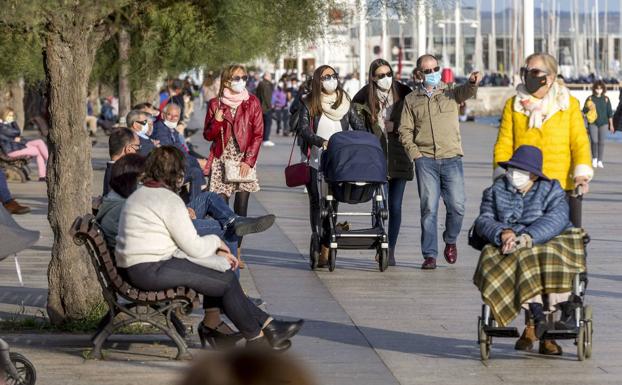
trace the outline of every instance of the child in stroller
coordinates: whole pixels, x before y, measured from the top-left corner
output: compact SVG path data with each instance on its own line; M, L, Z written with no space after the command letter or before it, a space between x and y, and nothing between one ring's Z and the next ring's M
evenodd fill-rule
M0 384L34 385L36 380L36 373L33 364L25 357L18 353L9 351L9 345L4 340L0 338ZM0 261L22 250L30 247L36 243L39 238L39 232L27 230L18 225L4 208L0 205ZM18 274L21 282L21 275L18 269Z
M334 271L338 249L376 249L380 272L386 270L388 263L388 245L386 227L386 221L388 217L387 204L384 189L387 174L385 157L378 139L372 134L360 131L343 131L331 136L327 149L322 155L317 181L320 194L321 218L326 225L321 227L319 236L312 236L311 245L311 269L317 267L317 257L321 239L328 239L330 249L328 265L330 271ZM341 228L338 224L338 217L352 217L371 216L371 228L353 230ZM339 203L359 204L368 202L373 199L371 212L338 212Z
M479 215L469 235L469 244L482 251L473 280L481 293L484 303L478 325L481 359L488 359L493 337L518 337L518 329L507 326L524 305L533 314L535 322L535 336L541 340L575 339L578 347L578 356L580 360L591 357L592 314L590 306L583 306L586 283L585 251L586 235L582 229L572 227L566 195L557 181L548 179L542 172L542 153L538 148L531 146L520 146L509 161L498 164L507 170L505 177L497 179L491 187L485 190ZM561 309L560 319L554 323L547 317L546 312Z

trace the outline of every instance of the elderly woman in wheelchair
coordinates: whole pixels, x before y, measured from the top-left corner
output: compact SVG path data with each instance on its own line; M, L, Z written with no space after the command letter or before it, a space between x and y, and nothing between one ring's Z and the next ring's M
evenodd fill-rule
M505 327L519 314L522 306L528 310L533 320L526 330L526 338L531 344L541 339L540 354L561 354L561 347L554 342L556 330L573 331L571 336L565 334L559 338L574 338L577 321L577 308L581 307L583 291L576 288L578 274L585 271L584 231L571 226L566 195L558 181L547 178L542 172L542 153L538 148L524 145L518 148L510 160L499 165L507 170L504 178L499 178L484 192L479 215L469 235L469 243L482 251L474 277L474 282L480 291L485 305L480 323L480 343L492 340L491 335L502 337L518 337L517 329ZM554 324L548 322L546 313L561 309L561 317ZM482 328L486 335L481 334Z

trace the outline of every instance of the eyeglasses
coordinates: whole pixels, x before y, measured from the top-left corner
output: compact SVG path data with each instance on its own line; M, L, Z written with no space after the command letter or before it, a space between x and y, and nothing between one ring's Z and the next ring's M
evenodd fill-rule
M139 144L134 144L130 143L129 146L131 146L132 149L137 152L138 151L141 149L141 145Z
M548 72L544 70L538 68L534 68L522 67L520 70L520 76L524 78L525 77L529 75L529 76L533 77L537 77L545 75L548 75Z
M392 77L392 71L390 71L388 72L374 75L378 79L382 79L386 77Z
M440 66L437 66L431 69L422 69L421 72L423 72L425 74L431 74L439 71L440 70Z
M241 80L246 81L248 80L248 76L246 75L242 76L234 76L230 79L233 81L237 81L236 82Z
M326 81L332 79L338 80L339 79L339 75L336 73L332 73L334 74L325 75L320 77L321 82L322 81Z

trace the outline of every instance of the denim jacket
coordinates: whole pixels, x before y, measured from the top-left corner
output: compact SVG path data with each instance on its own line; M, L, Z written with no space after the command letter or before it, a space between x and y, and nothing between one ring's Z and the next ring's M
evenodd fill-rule
M569 208L564 191L557 180L550 181L538 179L529 191L524 195L513 187L504 176L496 180L493 185L484 191L479 215L475 222L475 229L479 235L497 246L501 246L501 234L504 229L512 229L517 235L526 234L530 235L534 244L543 244L550 240L572 226L569 217Z

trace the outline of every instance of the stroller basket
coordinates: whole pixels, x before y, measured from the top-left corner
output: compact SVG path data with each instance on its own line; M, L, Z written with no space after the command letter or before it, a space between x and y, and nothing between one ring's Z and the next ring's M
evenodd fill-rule
M367 202L372 199L377 188L378 184L374 183L368 184L361 184L345 182L333 182L328 184L334 196L337 201L352 204L362 203Z

